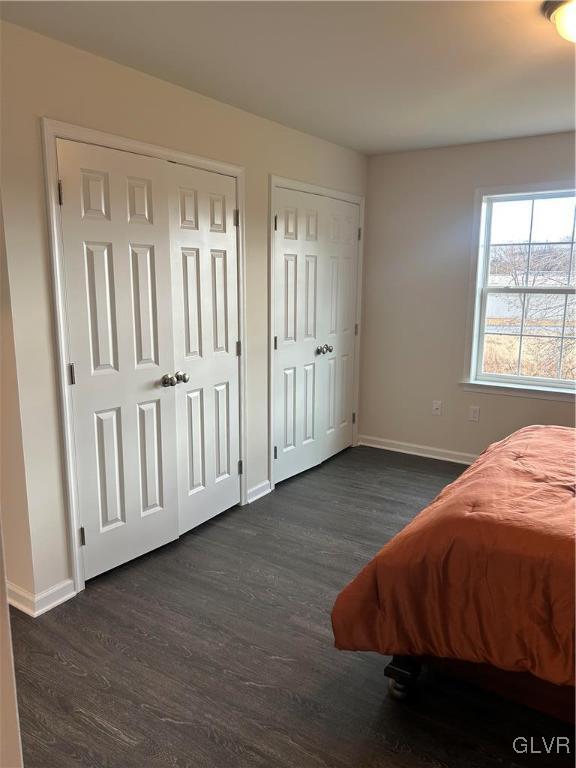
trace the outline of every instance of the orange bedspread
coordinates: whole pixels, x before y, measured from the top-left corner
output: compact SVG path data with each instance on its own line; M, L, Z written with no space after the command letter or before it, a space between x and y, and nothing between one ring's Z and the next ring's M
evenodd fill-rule
M575 429L551 426L530 426L489 447L457 480L445 488L437 498L379 552L337 598L331 617L337 649L372 651L388 654L444 657L487 663L506 670L527 671L540 678L558 684L574 684Z

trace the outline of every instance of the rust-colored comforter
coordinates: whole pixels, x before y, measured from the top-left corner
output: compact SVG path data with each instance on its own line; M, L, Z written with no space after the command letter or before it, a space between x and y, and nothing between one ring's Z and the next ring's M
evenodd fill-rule
M574 685L575 429L551 426L530 426L489 447L457 480L445 488L438 497L376 555L338 597L331 615L337 649L376 651L385 654L445 657L487 663L506 670L526 671L553 683Z

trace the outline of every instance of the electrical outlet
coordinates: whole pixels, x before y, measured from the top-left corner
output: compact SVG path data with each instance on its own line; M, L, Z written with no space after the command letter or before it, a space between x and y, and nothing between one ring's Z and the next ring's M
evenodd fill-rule
M480 406L469 406L468 413L468 420L472 422L479 422L480 412Z
M434 400L432 403L432 414L438 416L442 415L442 401L438 400Z

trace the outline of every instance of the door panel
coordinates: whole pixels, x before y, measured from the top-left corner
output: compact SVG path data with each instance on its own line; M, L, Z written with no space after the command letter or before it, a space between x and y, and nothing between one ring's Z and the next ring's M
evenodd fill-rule
M239 362L236 350L238 335L237 241L233 215L236 204L236 184L234 178L174 164L171 168L169 198L173 273L175 368L189 375L189 381L176 386L177 451L181 481L179 493L181 534L240 501L239 455Z
M155 254L154 247L131 244L130 249L132 276L132 299L134 323L135 355L137 367L158 365L158 358L157 354L158 344L157 303L155 293L156 288L155 267Z
M160 425L161 423L160 406L159 400L138 404L138 440L140 448L140 474L142 506L141 511L143 515L158 511L162 506L162 492L163 488L162 475L162 458Z
M112 409L95 413L96 451L96 458L98 478L100 521L102 530L126 522L124 498L124 478L122 456L122 437L120 408Z
M353 388L356 280L358 251L357 230L359 222L359 209L356 205L316 195L278 188L274 193L277 210L277 227L275 233L275 304L274 333L277 338L274 356L274 442L277 457L274 468L275 481L279 481L315 465L352 443L352 394ZM316 347L330 345L334 351L318 354Z
M58 140L57 147L59 175L63 185L62 230L70 360L74 362L76 384L71 388L79 511L87 542L84 551L86 579L172 540L178 536L176 455L174 435L175 403L173 394L158 385L162 374L173 370L170 256L165 162L105 148Z
M310 339L314 339L316 335L317 303L317 265L318 257L315 255L305 255L305 285L304 289L305 297L305 303L304 314L305 318L304 333L305 338Z

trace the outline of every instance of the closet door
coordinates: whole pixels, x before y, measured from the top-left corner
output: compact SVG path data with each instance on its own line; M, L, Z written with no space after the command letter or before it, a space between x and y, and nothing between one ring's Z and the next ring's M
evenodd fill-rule
M84 564L88 579L178 537L175 419L175 398L171 387L162 387L162 376L174 372L174 344L166 163L159 160L77 142L57 140L58 170L62 185L62 227L65 299L67 307L71 391L76 468L76 489L80 519L85 531Z
M240 501L238 310L236 186L235 178L135 154L69 141L57 141L58 168L63 191L62 218L64 284L71 368L71 387L78 509L85 536L84 559L86 580L164 544Z
M323 279L320 293L321 309L319 313L319 334L323 344L328 344L328 349L321 359L319 386L320 401L319 438L323 460L351 445L353 434L352 414L353 408L353 385L355 358L355 330L358 254L359 206L330 198L322 198L323 223L321 244L323 256Z
M180 534L240 502L239 451L239 361L237 343L239 339L238 312L237 228L234 222L236 203L236 181L232 177L203 171L172 163L169 168L169 196L174 310L175 365L180 382L176 388L177 447L179 479Z
M274 249L274 407L273 431L275 452L274 478L277 482L314 466L352 443L352 403L355 344L355 307L358 246L359 206L314 194L279 188L275 190L276 222Z
M275 192L276 214L274 280L275 335L274 366L274 478L277 482L317 464L322 458L322 448L319 444L319 413L321 408L319 382L322 355L317 348L323 344L320 333L322 305L319 301L319 292L326 277L321 235L324 219L320 208L322 198L279 188Z

